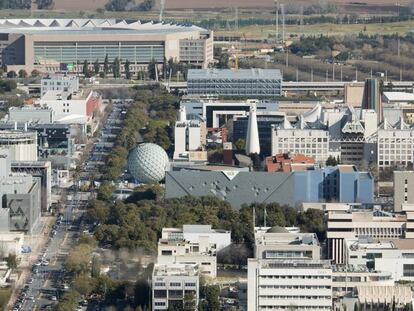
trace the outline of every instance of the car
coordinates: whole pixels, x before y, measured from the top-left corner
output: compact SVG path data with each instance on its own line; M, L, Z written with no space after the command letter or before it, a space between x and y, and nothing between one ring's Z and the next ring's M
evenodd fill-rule
M53 301L57 301L57 297L54 295L52 296L51 297L52 302Z
M35 301L35 297L32 295L31 294L28 298L28 300L34 302Z
M40 267L42 262L40 261L39 261L34 264L34 265L38 267L39 265Z
M42 261L41 265L44 266L48 266L49 265L49 261L45 260L43 261Z
M35 268L31 271L35 274L37 274L39 272L38 268Z

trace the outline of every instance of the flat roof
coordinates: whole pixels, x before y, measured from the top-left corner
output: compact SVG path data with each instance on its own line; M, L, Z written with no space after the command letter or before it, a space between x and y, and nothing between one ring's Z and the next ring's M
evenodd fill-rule
M188 80L195 79L282 79L282 75L280 70L276 69L263 69L254 68L250 69L188 69Z

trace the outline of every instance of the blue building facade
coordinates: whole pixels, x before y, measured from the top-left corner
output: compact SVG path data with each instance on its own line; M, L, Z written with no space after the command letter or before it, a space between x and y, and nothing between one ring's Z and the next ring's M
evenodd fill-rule
M187 196L207 196L212 195L229 202L234 208L240 208L243 204L260 203L276 203L296 206L304 202L309 202L313 203L322 202L363 203L373 203L374 189L373 177L368 173L357 171L355 167L348 165L340 165L335 167L317 168L312 170L294 171L289 173L281 172L272 173L266 172L256 172L234 171L230 174L224 171L210 171L186 170L166 172L166 199Z

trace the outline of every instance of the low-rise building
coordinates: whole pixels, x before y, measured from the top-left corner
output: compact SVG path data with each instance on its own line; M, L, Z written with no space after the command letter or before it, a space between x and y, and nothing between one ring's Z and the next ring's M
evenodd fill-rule
M308 157L302 154L281 153L274 156L270 156L265 158L266 171L271 172L292 172L295 168L308 169L315 167L315 159L311 157Z
M63 75L54 75L52 76L48 76L41 79L41 96L44 96L48 91L69 92L71 93L79 91L79 79L76 75L71 76Z
M164 310L177 308L178 309L183 309L183 304L187 303L185 310L197 310L199 301L199 270L197 265L183 264L173 264L165 265L155 264L152 276L152 310Z
M389 272L392 274L395 281L414 281L414 239L385 239L379 240L368 238L362 238L358 239L345 239L345 252L346 264L357 265L364 265L371 269Z
M12 130L10 131L0 131L0 148L6 148L10 150L9 156L12 161L37 161L38 157L38 144L36 132L30 131L26 131ZM25 129L27 130L27 126Z
M414 206L414 171L394 171L394 183L393 181L394 193L393 197L394 199L394 211L399 212L403 211L407 207L410 205Z
M51 108L34 106L25 106L21 107L13 107L9 108L9 116L8 120L12 122L34 123L38 122L39 123L53 123L55 118L55 113Z

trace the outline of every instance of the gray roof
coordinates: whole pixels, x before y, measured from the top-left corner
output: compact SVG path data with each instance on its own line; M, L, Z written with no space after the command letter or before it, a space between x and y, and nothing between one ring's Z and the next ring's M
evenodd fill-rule
M278 79L282 79L281 71L277 69L261 69L254 68L250 69L192 69L188 70L188 80L195 79Z
M179 24L152 22L142 22L138 20L99 19L0 19L0 33L23 33L34 34L38 33L67 34L92 34L96 33L105 34L123 33L128 34L165 34L181 32L205 31L205 29L189 24Z

